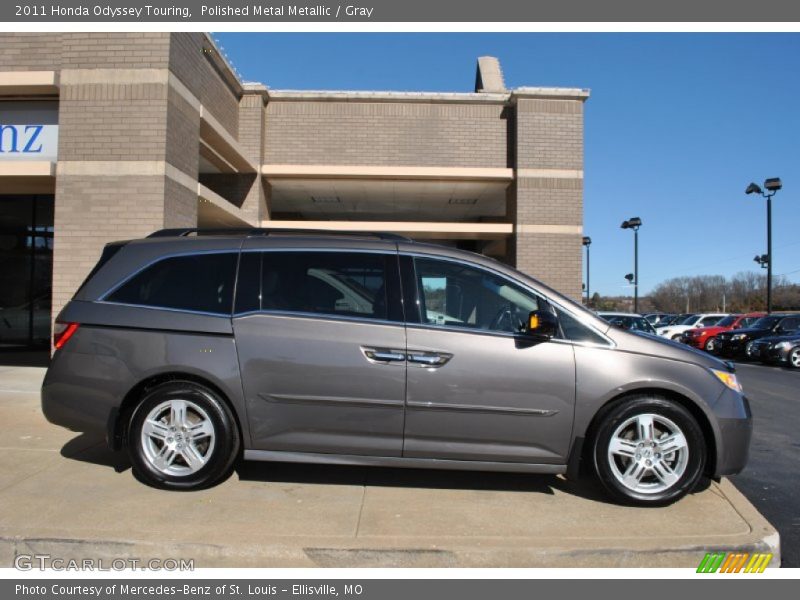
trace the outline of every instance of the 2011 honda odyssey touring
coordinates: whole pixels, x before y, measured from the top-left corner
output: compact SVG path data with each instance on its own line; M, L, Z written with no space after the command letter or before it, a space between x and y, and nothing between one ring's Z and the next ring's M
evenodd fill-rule
M94 270L57 318L54 337L55 353L42 387L42 408L49 421L81 432L104 432L112 449L126 448L138 477L153 485L178 490L213 485L229 472L236 459L567 474L592 471L617 501L654 506L671 502L691 491L701 478L738 473L746 463L751 433L751 411L730 365L684 345L614 327L567 298L526 275L487 257L385 234L302 232L259 229L238 231L162 230L145 239L109 244Z

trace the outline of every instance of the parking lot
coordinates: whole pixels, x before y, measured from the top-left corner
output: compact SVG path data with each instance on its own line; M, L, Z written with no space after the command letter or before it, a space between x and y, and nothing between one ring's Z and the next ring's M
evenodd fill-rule
M552 566L696 566L708 550L776 552L773 566L778 564L777 532L728 481L708 484L672 506L657 509L631 508L611 504L594 484L570 482L560 477L502 474L253 463L240 465L227 481L212 489L185 494L151 489L135 480L124 457L106 451L102 441L51 426L41 416L38 394L43 369L0 367L0 445L4 450L0 463L0 562L9 566L20 553L42 552L65 558L194 558L196 566L482 566L489 567ZM768 429L759 418L753 471L736 480L749 494L760 485L762 456L769 448L760 438ZM791 487L781 487L783 496L791 497ZM761 407L761 395L755 395L755 406Z
M800 461L800 370L745 363L736 366L739 378L751 403L754 417L754 434L748 466L741 474L733 477L732 481L779 531L781 538L783 565L789 567L800 567L800 480L797 475Z

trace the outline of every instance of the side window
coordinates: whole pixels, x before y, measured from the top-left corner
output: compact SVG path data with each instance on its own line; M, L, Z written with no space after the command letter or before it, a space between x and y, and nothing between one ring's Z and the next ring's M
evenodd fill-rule
M398 295L395 282L397 257L393 255L351 252L261 252L262 270L260 297L260 309L266 311L281 311L324 314L383 320L402 320L402 316L389 309L389 294Z
M780 326L782 330L787 332L794 331L800 327L800 319L793 317L789 317L782 321Z
M110 294L104 299L109 302L219 314L231 314L233 289L238 253L210 253L171 257L163 259L141 271Z
M523 329L530 312L539 309L540 301L536 296L506 279L481 269L453 262L421 258L414 258L422 324L426 324L471 329L515 333Z
M577 342L582 342L608 345L608 341L577 320L568 313L564 311L558 311L559 315L559 320L565 339ZM655 330L651 331L655 334Z

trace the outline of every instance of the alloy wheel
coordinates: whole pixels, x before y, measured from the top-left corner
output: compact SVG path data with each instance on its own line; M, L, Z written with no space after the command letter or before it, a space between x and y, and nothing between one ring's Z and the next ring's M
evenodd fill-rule
M205 466L213 453L216 436L215 428L207 412L197 404L191 401L182 399L171 399L159 404L148 413L141 430L141 443L144 456L153 468L162 473L175 476L184 476L196 473Z
M800 369L800 347L793 349L789 356L789 361L792 367Z
M661 415L650 413L643 413L628 418L614 432L608 445L608 459L613 475L621 485L634 492L642 494L658 494L673 487L683 476L687 468L689 456L689 446L683 431L671 420Z

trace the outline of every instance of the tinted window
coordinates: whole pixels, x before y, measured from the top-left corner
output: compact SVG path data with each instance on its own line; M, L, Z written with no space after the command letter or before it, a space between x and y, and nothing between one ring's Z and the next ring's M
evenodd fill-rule
M584 342L608 345L608 342L602 337L564 311L559 311L559 321L565 338L577 342Z
M252 255L261 255L262 271L260 294L260 309L267 311L282 311L336 315L385 320L402 320L401 316L390 312L387 305L387 273L392 272L391 277L396 277L396 269L390 269L393 260L396 266L396 256L379 254L347 252L265 252ZM254 302L243 297L242 302L246 305ZM252 298L253 292L251 288L247 293Z
M760 318L752 325L753 328L762 329L771 329L779 322L779 317L768 316Z
M222 314L231 314L233 287L236 268L237 253L213 253L172 257L163 259L138 273L107 297L105 301L129 304Z
M780 324L781 331L793 331L797 329L800 324L800 319L793 317L789 317L782 320Z
M425 324L514 333L522 331L530 312L539 309L539 301L537 297L506 279L483 270L454 262L415 258L418 292L420 296L421 320Z
M718 323L723 317L717 316L707 317L702 318L698 324L698 326L712 326Z

